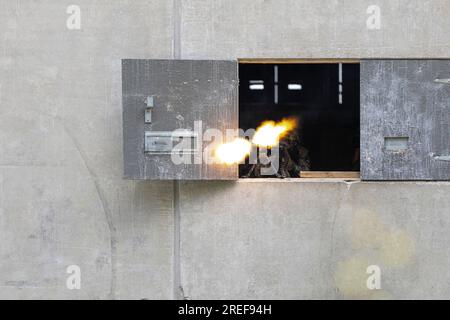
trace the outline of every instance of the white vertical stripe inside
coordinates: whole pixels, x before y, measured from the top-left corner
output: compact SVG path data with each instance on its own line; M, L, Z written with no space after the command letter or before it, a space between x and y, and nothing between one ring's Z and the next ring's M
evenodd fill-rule
M276 64L274 67L274 103L277 104L278 104L278 67Z
M276 64L274 67L274 82L277 83L278 83L278 67Z
M274 103L277 104L278 104L278 84L275 84L274 87Z
M339 80L338 93L339 91L338 99L338 103L341 104L343 103L343 93L342 95L343 89L343 70L342 63L339 63L338 66L338 76Z

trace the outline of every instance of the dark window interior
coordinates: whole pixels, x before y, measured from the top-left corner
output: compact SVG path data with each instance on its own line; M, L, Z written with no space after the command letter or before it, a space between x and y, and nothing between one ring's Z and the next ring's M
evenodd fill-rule
M296 117L299 123L295 133L303 147L307 150L309 159L309 167L305 170L314 171L359 171L359 64L353 63L329 63L325 64L239 64L240 85L239 92L239 124L242 129L256 128L265 120L280 120L287 117ZM240 176L244 175L249 165L240 165Z

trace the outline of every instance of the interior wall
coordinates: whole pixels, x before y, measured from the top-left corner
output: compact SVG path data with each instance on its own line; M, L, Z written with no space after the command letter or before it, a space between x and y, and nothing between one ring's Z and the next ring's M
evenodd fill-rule
M380 263L384 274L383 293L370 293L377 297L450 297L450 291L445 284L449 275L448 226L448 183L414 183L358 184L350 188L344 184L328 183L313 184L297 182L293 185L276 182L252 184L214 182L178 185L171 182L140 182L123 180L120 58L191 58L334 57L446 57L450 48L449 1L389 0L378 1L334 0L325 5L318 1L192 0L155 1L140 0L0 1L0 298L51 298L121 299L243 297L287 298L291 297L344 298L362 295L360 270L382 251L386 255ZM81 266L81 290L68 290L66 267L73 264ZM67 6L77 4L81 10L81 30L67 30ZM381 8L381 30L368 30L366 9L375 3ZM369 211L358 225L356 240L348 237L351 219L363 211ZM363 237L375 225L374 241ZM243 216L239 212L240 205L248 209ZM289 200L291 207L281 203L281 199Z

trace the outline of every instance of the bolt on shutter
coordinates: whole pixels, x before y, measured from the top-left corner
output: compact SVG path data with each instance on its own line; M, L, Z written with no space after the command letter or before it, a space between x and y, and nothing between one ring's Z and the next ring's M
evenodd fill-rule
M149 60L127 59L122 61L123 126L124 176L131 179L166 180L200 180L204 179L233 180L238 178L238 165L208 164L203 159L203 152L211 153L211 148L205 150L211 142L202 140L204 131L211 128L219 129L225 139L227 129L238 129L238 66L236 61L182 60Z
M364 180L450 180L450 60L362 60L361 65L361 177Z

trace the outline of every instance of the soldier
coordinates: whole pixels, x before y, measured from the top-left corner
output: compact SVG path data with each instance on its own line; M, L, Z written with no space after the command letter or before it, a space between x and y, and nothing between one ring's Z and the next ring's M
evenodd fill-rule
M300 171L309 171L311 166L310 158L308 149L303 145L301 141L299 132L292 131L285 137L280 141L280 167L279 174L283 177L300 177Z
M309 171L311 166L308 149L305 148L300 141L299 134L298 132L294 130L280 140L279 145L279 168L275 174L269 177L287 178L292 177L300 177L300 171ZM263 177L261 173L261 168L268 168L274 164L270 163L266 165L261 164L258 158L257 163L250 166L246 164L242 171L249 170L241 177L246 178L252 177L255 178Z

